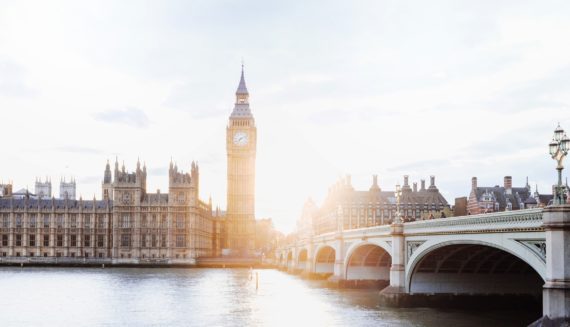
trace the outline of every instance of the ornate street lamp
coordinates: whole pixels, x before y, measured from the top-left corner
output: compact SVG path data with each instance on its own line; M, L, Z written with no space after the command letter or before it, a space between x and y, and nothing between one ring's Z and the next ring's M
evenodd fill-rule
M570 138L565 134L559 123L556 129L555 129L553 138L549 145L549 152L552 158L557 161L558 183L556 187L555 186L554 203L556 205L560 205L564 204L564 200L565 188L562 184L562 172L563 168L564 168L562 164L565 157L570 149Z
M394 223L397 224L401 224L402 222L401 214L400 209L400 197L401 199L402 192L401 188L399 184L397 184L396 187L395 195L396 199L396 216L394 220Z

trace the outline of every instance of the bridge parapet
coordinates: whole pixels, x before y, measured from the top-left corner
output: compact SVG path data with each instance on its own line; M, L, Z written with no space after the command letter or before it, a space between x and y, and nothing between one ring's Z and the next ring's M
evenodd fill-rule
M493 232L530 231L543 231L543 208L538 208L534 209L530 209L511 211L456 217L410 222L404 224L404 235L430 234L435 234L439 233L444 234L470 233Z
M376 226L356 229L348 230L343 231L343 237L347 238L351 237L374 236L385 235L389 235L390 233L390 225L379 225L381 226Z

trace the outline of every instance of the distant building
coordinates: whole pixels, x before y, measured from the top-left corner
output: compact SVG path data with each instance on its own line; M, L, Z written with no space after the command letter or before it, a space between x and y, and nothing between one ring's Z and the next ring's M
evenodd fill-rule
M249 93L246 86L243 68L242 66L241 78L236 91L236 99L233 111L230 116L226 130L227 172L227 208L225 224L225 242L224 247L228 253L234 256L248 257L252 255L255 248L255 231L256 227L255 216L255 170L257 131L254 118L249 105Z
M458 197L460 198L455 198L455 204L453 208L453 212L454 216L463 216L467 215L468 198L466 197Z
M59 195L61 199L65 199L67 198L71 200L75 200L76 198L76 184L75 179L72 178L68 183L64 177L60 182L60 191Z
M61 178L60 184L59 199L65 199L76 200L76 183L73 178L68 182L65 178ZM39 198L50 198L53 196L52 189L52 184L50 179L46 178L44 182L42 179L36 179L34 191L34 195Z
M468 202L467 213L472 215L477 214L493 212L516 210L538 207L543 207L549 204L552 199L552 194L539 194L537 189L533 194L527 178L526 186L520 187L512 187L512 176L504 176L503 186L496 185L494 186L478 186L477 176L472 178L471 189Z
M181 172L171 161L169 171L169 193L148 193L146 189L146 168L137 163L136 172L129 173L115 161L114 179L108 162L106 166L102 186L103 200L75 200L75 180L68 182L63 180L60 188L62 199L48 198L51 186L50 181L36 183L36 189L47 197L37 197L25 189L15 193L11 193L11 187L3 186L0 201L0 255L6 257L88 257L107 258L120 263L193 263L193 258L213 255L214 235L211 201L207 203L199 199L199 169L197 164L192 163L190 173Z
M12 184L0 184L0 197L7 197L12 195Z
M280 238L279 232L275 230L272 219L270 218L266 218L262 219L256 219L255 249L259 252L259 254L266 258L273 258L275 250L277 246L278 239Z
M76 180L61 179L58 200L53 196L51 180L36 180L34 195L27 188L17 192L12 192L12 184L0 185L0 254L4 256L87 257L111 258L131 263L177 260L190 263L193 258L228 254L233 256L252 257L258 249L267 249L275 235L271 220L255 221L255 168L257 137L256 125L249 103L249 95L242 66L240 80L235 95L235 103L226 128L227 174L227 210L212 212L212 203L199 200L199 166L193 162L187 174L171 162L168 173L169 179L169 193L148 193L146 187L146 166L141 167L138 161L135 172L128 172L116 162L113 172L108 161L102 180L102 200L85 201L76 199Z
M300 218L297 222L297 226L296 227L298 232L297 234L300 238L304 238L308 237L314 233L313 227L314 229L313 219L317 217L318 207L311 197L305 203L302 210Z
M341 228L346 229L362 228L371 226L391 224L396 214L396 199L394 191L383 191L378 184L378 177L374 175L370 189L366 191L357 191L352 187L350 175L341 179L331 187L323 203L315 212L311 213L312 233L319 234L335 231ZM435 176L430 176L430 185L426 189L425 180L421 180L421 185L419 190L416 182L410 187L408 175L405 175L400 202L400 211L404 220L409 221L419 220L427 214L439 211L440 215L433 218L440 218L442 210L449 209L449 204L435 185ZM304 230L309 225L304 222L299 222Z
M213 230L212 251L212 255L215 256L228 255L230 251L223 248L226 243L226 238L227 234L226 229L226 212L222 210L218 207L212 213Z
M51 179L50 181L47 177L45 181L43 181L40 179L36 179L35 183L35 187L34 191L37 196L41 198L51 198L52 196L52 190Z
M29 189L23 188L9 194L11 195L8 196L15 199L19 199L28 198L35 199L38 197L33 193L28 190Z

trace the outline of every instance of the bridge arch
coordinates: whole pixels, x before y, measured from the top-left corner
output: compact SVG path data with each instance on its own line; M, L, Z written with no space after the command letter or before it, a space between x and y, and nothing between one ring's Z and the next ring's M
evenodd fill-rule
M317 248L316 254L314 260L314 272L318 274L334 274L334 265L336 257L336 250L333 246L329 245L322 245Z
M283 268L286 268L287 266L287 258L288 250L283 250L282 252L281 263L280 263Z
M410 257L406 266L406 291L410 293L452 293L491 294L495 293L512 294L541 294L545 276L545 264L529 249L512 239L493 240L491 236L486 239L463 238L448 240L433 240L427 241L417 248Z
M280 251L278 259L277 264L279 267L283 266L283 253L281 252Z
M392 263L390 251L392 251L386 242L373 242L363 241L352 245L348 250L344 261L345 265L344 267L347 280L380 280L389 281L390 275L390 268Z
M289 250L287 254L286 261L286 266L287 270L289 270L293 268L294 261L293 260L293 251L291 250Z
M305 270L306 268L307 261L308 255L308 250L304 248L300 248L298 253L297 256L296 265L296 269L301 270Z

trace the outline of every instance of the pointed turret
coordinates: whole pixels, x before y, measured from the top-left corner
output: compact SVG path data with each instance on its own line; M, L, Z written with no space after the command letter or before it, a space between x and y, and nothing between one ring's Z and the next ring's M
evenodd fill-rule
M372 184L370 188L370 191L381 191L381 190L378 184L378 177L377 175L373 175L373 180Z
M240 81L238 87L236 91L236 95L247 95L249 94L246 86L244 75L244 66L242 63L242 67Z
M106 184L110 184L111 182L111 172L109 160L107 160L106 167L104 173L104 179L103 183Z
M242 64L242 68L240 80L238 87L236 91L236 100L234 108L232 112L231 117L236 118L248 118L252 117L249 105L249 94L246 86L244 74L244 68Z
M114 170L114 179L116 183L118 181L119 167L118 158L116 155L116 158Z

